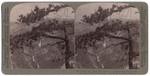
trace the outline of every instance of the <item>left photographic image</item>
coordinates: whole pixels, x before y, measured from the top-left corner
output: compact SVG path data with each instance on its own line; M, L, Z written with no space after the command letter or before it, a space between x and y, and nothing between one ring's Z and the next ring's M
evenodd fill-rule
M61 3L23 3L17 5L13 7L10 13L10 52L9 67L12 69L71 69L75 67L74 56L74 13L73 9L69 6Z

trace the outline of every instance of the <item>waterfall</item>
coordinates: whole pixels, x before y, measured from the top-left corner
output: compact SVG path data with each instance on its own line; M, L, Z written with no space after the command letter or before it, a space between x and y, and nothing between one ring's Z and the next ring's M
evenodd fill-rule
M41 38L40 41L38 45L40 48L42 44Z

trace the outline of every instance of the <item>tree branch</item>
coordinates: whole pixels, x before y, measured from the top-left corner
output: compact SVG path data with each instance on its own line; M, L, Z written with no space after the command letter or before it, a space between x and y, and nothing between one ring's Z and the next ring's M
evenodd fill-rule
M42 47L43 48L44 48L50 45L52 46L56 44L63 43L65 41L58 41L60 42L56 42L52 44L48 44Z
M133 33L135 34L130 34L130 36L136 35L140 35L140 33Z
M117 39L128 40L126 41L131 40L125 37L116 36L106 33L99 33L102 34L104 36Z
M42 33L41 36L50 38L63 40L66 41L66 39L62 37L54 36L49 35Z
M112 44L106 47L107 48L111 47L112 46L116 46L122 44L127 43L127 41L123 41L125 42L121 42L116 44Z
M139 56L139 53L135 53L134 52L133 57Z

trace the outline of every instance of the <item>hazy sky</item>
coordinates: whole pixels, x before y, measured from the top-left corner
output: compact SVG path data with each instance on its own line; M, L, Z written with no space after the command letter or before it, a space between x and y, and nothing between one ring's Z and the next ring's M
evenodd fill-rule
M126 4L120 3L86 3L88 4L84 4L78 7L78 9L76 10L75 16L74 13L72 13L73 9L70 7L65 8L60 10L59 11L58 13L52 12L54 13L49 13L49 15L45 17L58 18L74 18L74 15L76 19L76 21L80 21L81 20L83 15L89 15L95 12L98 8L100 6L105 9L108 8L112 7L113 4L115 4L119 6L124 5ZM19 4L13 7L10 14L10 21L17 21L17 20L21 14L26 15L26 14L31 12L31 10L33 10L36 5L40 7L39 8L49 7L48 6L49 4L60 5L60 2L59 4L57 3L21 3L23 4ZM115 13L110 17L113 18L118 18L133 19L140 19L139 13L134 14L136 13L134 12L138 12L138 9L136 8L128 8L130 9L123 10L123 11L119 13Z
M45 8L43 7L47 8L49 5L50 4L56 5L60 5L60 3L22 3L24 4L19 4L13 7L10 14L10 21L18 21L16 20L20 17L18 16L22 14L25 15L26 15L26 14L31 12L31 10L33 10L36 5L40 7L38 8ZM72 13L73 9L70 7L65 8L60 10L59 11L58 13L54 13L53 11L53 13L49 13L49 16L46 17L57 18L74 18L74 13Z
M107 8L111 8L113 4L115 4L119 6L123 5L127 5L128 4L118 3L90 3L82 5L76 10L75 16L76 20L76 21L80 21L82 19L83 15L89 15L95 12L98 8L100 6L105 9ZM118 18L133 19L140 19L139 13L134 14L136 13L134 12L139 12L137 8L128 8L130 9L123 10L123 11L119 13L115 13L110 17L113 18Z

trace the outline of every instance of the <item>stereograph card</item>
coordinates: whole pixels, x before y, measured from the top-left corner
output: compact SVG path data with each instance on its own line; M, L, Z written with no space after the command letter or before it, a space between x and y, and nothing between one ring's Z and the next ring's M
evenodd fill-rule
M2 70L4 74L146 74L148 70L148 7L146 3L142 2L6 2L2 4Z

